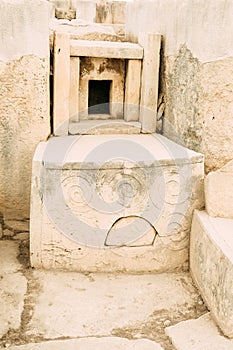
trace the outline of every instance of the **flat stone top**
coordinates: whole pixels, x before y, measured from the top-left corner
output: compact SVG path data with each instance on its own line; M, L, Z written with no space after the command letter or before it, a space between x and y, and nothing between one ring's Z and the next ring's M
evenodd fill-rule
M222 218L212 217L208 215L205 211L201 211L195 210L195 214L199 219L200 224L201 224L208 233L211 240L213 240L217 245L224 253L233 264L233 219Z
M70 53L71 56L75 56L98 57L110 58L127 59L143 59L143 49L140 45L132 43L126 42L115 42L101 41L79 40L71 40L70 43L71 44Z
M179 165L195 163L203 163L203 155L190 150L181 146L158 134L137 134L133 135L89 135L57 137L50 138L47 142L40 143L34 156L34 160L42 163L47 168L56 169L63 168L94 169L98 168L104 164L106 168L120 168L159 167L162 165L170 165L174 166Z

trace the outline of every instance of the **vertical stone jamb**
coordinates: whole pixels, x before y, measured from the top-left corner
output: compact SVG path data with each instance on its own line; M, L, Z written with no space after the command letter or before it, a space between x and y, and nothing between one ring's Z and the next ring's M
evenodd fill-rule
M140 96L141 74L141 69L142 65L141 60L128 60L127 63L126 77L125 88L125 96L124 113L124 117L125 121L129 122L130 121L138 121L139 119L139 110Z
M59 136L63 136L68 135L69 114L70 94L70 42L69 35L59 32L55 32L54 43L54 90L53 113L53 125L54 135Z
M156 132L156 125L157 105L158 93L159 73L160 51L161 39L161 35L152 33L140 33L139 38L139 44L143 46L144 50L144 54L142 71L141 90L140 113L140 120L142 124L142 133L152 133Z
M71 57L70 60L70 91L69 112L69 119L75 122L78 122L79 118L79 89L80 69L80 58L78 57Z

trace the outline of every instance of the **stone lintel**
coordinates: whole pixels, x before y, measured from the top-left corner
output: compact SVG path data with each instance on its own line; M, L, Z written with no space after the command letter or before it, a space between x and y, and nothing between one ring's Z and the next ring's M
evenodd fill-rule
M131 43L119 42L98 41L78 40L70 40L71 48L71 56L97 57L109 58L128 59L143 59L143 49L140 45Z

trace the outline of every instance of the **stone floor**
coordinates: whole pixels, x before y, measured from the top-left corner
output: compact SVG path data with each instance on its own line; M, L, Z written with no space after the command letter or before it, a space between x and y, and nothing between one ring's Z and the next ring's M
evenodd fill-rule
M181 272L166 274L142 275L71 273L59 271L35 271L29 267L27 223L17 226L17 222L9 222L4 226L3 237L0 243L0 350L7 347L11 350L66 350L108 349L115 350L119 349L134 350L202 350L233 349L233 341L222 336L213 322L188 272Z

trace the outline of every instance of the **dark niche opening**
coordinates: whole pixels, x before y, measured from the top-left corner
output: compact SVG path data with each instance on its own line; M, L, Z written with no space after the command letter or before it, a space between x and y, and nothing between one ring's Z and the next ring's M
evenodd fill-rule
M110 114L110 90L112 81L110 80L89 80L88 93L88 114Z

